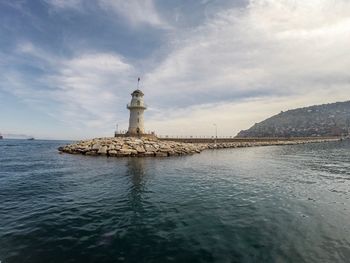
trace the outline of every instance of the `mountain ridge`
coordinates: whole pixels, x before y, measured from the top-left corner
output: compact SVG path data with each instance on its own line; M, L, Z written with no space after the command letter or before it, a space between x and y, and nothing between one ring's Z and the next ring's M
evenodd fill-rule
M237 135L236 138L257 137L299 137L322 136L334 136L349 135L350 127L350 101L345 101L343 102L338 102L305 107L283 111L258 123L256 123L249 129L240 131Z

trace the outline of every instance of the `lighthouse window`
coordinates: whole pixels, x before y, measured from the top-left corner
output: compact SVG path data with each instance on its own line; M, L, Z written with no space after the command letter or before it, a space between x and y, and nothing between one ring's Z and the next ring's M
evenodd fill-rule
M141 112L137 112L138 116L140 113Z
M137 120L139 124L139 117Z
M138 99L137 104L139 107L140 105L140 101Z

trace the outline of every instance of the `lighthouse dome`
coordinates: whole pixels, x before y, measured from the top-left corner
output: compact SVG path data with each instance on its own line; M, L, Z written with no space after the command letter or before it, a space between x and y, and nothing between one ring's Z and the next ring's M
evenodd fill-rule
M134 96L134 95L138 95L143 96L144 95L142 91L138 89L134 91L133 91L131 95Z

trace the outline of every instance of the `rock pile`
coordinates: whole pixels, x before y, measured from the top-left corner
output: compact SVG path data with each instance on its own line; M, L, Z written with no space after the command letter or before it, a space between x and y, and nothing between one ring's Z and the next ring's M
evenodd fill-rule
M213 149L234 148L249 147L266 146L270 146L289 145L293 145L311 143L317 143L334 141L338 141L341 139L337 137L333 138L317 138L313 139L307 138L309 139L287 140L278 140L278 139L271 141L257 141L235 142L231 142L219 143L215 144L213 143L207 144L207 148L209 149Z
M79 154L95 156L99 155L116 157L135 156L149 156L162 157L193 154L201 152L206 149L212 149L235 148L260 146L283 145L289 145L311 143L333 141L339 140L339 138L319 138L311 139L289 140L259 141L235 142L215 143L187 143L170 141L166 141L150 138L120 137L116 138L98 138L90 140L81 141L76 143L57 148L61 152L73 154Z
M77 143L64 146L58 148L58 151L72 154L76 154L93 155L93 156L100 155L117 157L132 156L152 156L161 157L182 155L198 153L207 148L205 144L194 144L177 142L161 141L156 139L127 137L116 138L98 138L90 140L81 141Z

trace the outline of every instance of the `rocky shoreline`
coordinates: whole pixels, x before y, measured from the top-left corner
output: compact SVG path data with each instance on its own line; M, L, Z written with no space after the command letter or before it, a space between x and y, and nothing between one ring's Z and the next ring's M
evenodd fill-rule
M94 156L129 157L127 156L150 157L162 157L195 154L207 149L214 149L235 148L261 146L282 145L290 145L334 141L341 140L338 138L319 138L311 139L289 140L261 141L233 142L217 143L186 143L170 141L165 141L149 138L124 137L117 138L114 137L110 138L97 138L90 140L86 140L60 147L58 149L60 153L79 154Z

